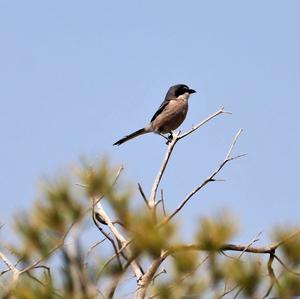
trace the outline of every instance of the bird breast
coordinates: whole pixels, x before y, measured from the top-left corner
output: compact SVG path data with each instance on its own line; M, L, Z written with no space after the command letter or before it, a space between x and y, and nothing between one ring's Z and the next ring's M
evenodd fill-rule
M171 100L165 108L157 117L153 122L152 125L153 130L160 133L165 134L171 132L171 131L176 129L181 125L185 118L187 114L188 108L188 99L186 98L176 98L178 99Z

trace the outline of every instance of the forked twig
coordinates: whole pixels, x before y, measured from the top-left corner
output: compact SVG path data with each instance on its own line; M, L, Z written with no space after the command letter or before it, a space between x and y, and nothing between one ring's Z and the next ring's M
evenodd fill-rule
M158 173L155 179L151 190L151 194L149 200L149 205L150 209L155 207L156 195L158 187L169 160L170 157L176 143L181 139L187 136L193 132L198 129L212 119L221 114L231 114L231 113L224 110L224 107L221 107L220 109L210 116L208 117L190 130L180 135L180 131L173 134L173 136L172 140L168 143L168 147L164 158Z
M242 131L242 129L240 129L235 136L233 141L223 161L211 175L207 177L204 181L188 194L184 199L178 206L173 213L170 214L159 226L168 222L175 216L196 193L209 183L214 181L215 176L217 175L228 162L241 157L245 155L245 154L240 155L232 157L231 156L232 151L236 142Z

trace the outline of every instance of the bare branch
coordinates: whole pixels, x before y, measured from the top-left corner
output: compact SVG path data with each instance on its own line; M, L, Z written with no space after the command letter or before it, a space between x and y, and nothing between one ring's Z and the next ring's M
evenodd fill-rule
M243 288L241 287L237 292L235 296L232 298L234 299L238 298L239 294L242 292Z
M231 290L226 291L219 297L218 298L220 299L224 297L232 292L238 288L238 285L235 286L230 289Z
M248 248L254 244L255 242L259 241L259 238L262 233L263 232L259 232L255 238L249 243L245 249L245 250L243 250L240 254L238 258L241 258L242 256Z
M232 251L243 252L259 254L274 254L274 250L273 248L268 246L258 247L246 245L225 244L219 248L219 252L226 251ZM206 251L206 248L204 248L199 244L180 244L178 245L170 247L167 251L166 250L164 256L168 256L176 252L181 251L191 250L202 251Z
M184 276L180 279L180 282L182 282L189 277L195 273L209 258L209 255L207 255L192 271ZM152 299L158 296L159 296L160 292L159 292L152 295L147 299ZM176 284L172 284L168 286L168 289L171 289L179 285L178 284L176 281Z
M12 271L13 275L13 282L15 282L18 278L20 274L20 272L10 261L3 252L0 251L0 257L9 269L8 271ZM2 271L1 275L7 272L7 271L3 272Z
M115 185L117 181L121 174L121 173L124 169L123 165L121 165L117 171L116 176L114 180L113 185Z
M279 284L274 272L273 267L272 269L272 264L275 256L273 255L275 254L270 254L269 260L268 263L268 271L270 278L270 285L266 293L263 298L263 299L268 297L272 290L275 283L279 286Z
M154 280L159 276L162 274L167 274L167 272L165 268L162 269L162 270L155 275L154 276L152 280L153 284L154 282Z
M273 245L272 246L273 249L277 249L277 248L285 243L286 243L292 239L293 238L298 237L296 236L300 235L300 229L297 230L292 234L288 236L284 239Z
M89 248L85 256L84 262L84 266L87 267L88 265L88 258L90 254L96 247L104 242L107 238L106 237L104 238L93 245Z
M180 131L173 134L173 136L172 140L168 143L168 147L164 158L162 164L153 184L149 201L149 205L151 209L155 207L156 195L158 187L162 177L165 170L171 154L177 141L187 136L205 124L210 120L221 114L230 114L230 112L225 111L223 106L219 110L204 120L187 132L180 135Z
M168 256L166 251L163 251L160 256L154 259L146 272L141 278L138 282L137 290L135 294L135 299L140 299L144 298L148 287L152 280L157 270L161 264L165 259Z
M243 156L244 155L240 155L235 157L230 157L231 154L235 144L236 144L238 138L242 131L242 129L240 129L237 133L227 153L225 158L215 171L213 171L211 175L204 180L204 181L188 194L175 210L175 211L166 218L159 226L168 222L173 218L196 193L209 183L214 181L215 176L218 174L227 163L235 159Z
M278 256L274 254L274 258L278 261L285 270L294 275L299 276L300 276L300 273L294 271L289 268Z
M147 207L149 208L149 203L147 198L144 192L143 191L142 187L141 186L139 182L138 185L138 189Z
M221 114L231 114L233 113L224 110L224 107L221 107L220 109L210 116L195 126L190 130L186 132L181 135L180 135L178 139L181 139L189 135L202 126L212 119Z
M122 247L126 247L128 242L127 242L125 238L114 225L110 218L105 211L102 206L100 202L98 202L96 206L97 210L97 212L106 223L113 234L120 243ZM136 276L137 282L143 274L139 266L135 260L133 260L132 259L131 264L132 269ZM132 255L130 249L131 248L127 248L127 252L128 252L131 257ZM118 257L118 251L116 250L115 252Z
M257 247L245 245L244 245L225 244L220 248L220 251L235 251L252 253L263 254L271 254L275 251L271 247L265 246L267 247Z
M244 129L240 129L235 136L233 141L225 158L225 160L227 160L231 158L231 154L236 143L238 138L239 137L243 130Z
M158 187L162 177L165 170L170 157L175 145L178 140L178 137L180 132L175 132L177 133L173 134L173 139L169 142L166 153L159 171L156 177L152 187L151 194L149 200L149 206L150 208L154 208L155 206L156 195Z
M106 233L104 229L99 225L96 218L95 207L95 206L97 202L98 201L98 205L99 203L100 202L97 200L93 198L92 201L92 218L95 225L98 229L110 242L111 243L116 255L120 269L122 269L122 265L119 254L118 253L118 248L113 239L113 238L110 237L109 233ZM101 214L100 216L102 217Z
M167 216L165 207L164 198L163 189L161 189L161 198L163 213L164 217L166 217Z

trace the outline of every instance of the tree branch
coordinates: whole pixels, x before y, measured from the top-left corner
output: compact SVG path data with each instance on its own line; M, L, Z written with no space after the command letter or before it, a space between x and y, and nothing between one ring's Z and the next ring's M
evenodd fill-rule
M179 136L179 139L181 139L189 135L205 124L212 119L217 116L221 114L231 114L233 113L224 110L224 107L221 107L220 109L210 116L205 119L201 122L195 126L190 130L186 132Z
M95 225L99 230L110 242L111 243L116 255L120 269L122 269L122 264L120 259L120 255L118 252L118 248L116 244L115 243L114 239L110 237L109 233L106 233L104 229L98 224L96 217L95 209L95 205L96 205L98 201L98 205L100 201L93 198L92 201L92 218ZM104 220L100 214L101 220L102 218L104 222ZM107 224L106 221L105 224Z
M18 278L20 274L20 272L10 261L6 256L5 254L0 251L0 257L6 265L7 266L9 270L7 271L12 271L13 275L13 277L12 281L15 282ZM2 272L1 274L4 274L5 272L4 273Z
M209 183L215 181L215 177L222 169L227 163L233 160L241 157L245 154L232 157L231 158L231 154L234 147L236 143L238 138L242 132L242 129L240 129L235 136L233 141L227 153L225 158L215 171L213 171L211 175L204 180L204 181L188 194L175 210L175 211L168 216L159 226L159 227L164 224L170 221L185 205L196 193Z
M148 287L152 280L157 270L161 264L165 259L168 256L166 251L163 251L160 256L154 259L146 272L138 282L136 294L135 292L135 299L140 299L144 298Z
M159 171L156 177L151 190L151 194L149 200L149 207L152 209L156 208L155 207L155 203L157 190L160 182L165 170L170 157L175 145L178 140L178 135L179 137L180 132L175 132L177 133L173 134L173 139L169 142L167 150L161 166Z
M103 208L100 202L96 203L97 212L106 223L113 234L120 243L122 248L127 246L127 242L125 238L114 225L109 217ZM131 264L132 269L135 274L135 275L138 282L140 278L143 274L139 266L136 261L137 260L133 260L132 259ZM128 247L126 251L128 252L131 257L132 255L130 248ZM116 255L118 256L118 251L116 251Z
M144 192L140 183L138 183L138 189L147 207L149 208L149 203L147 198Z
M177 141L187 136L195 131L212 119L221 114L231 114L231 113L224 110L224 107L221 107L218 111L211 115L187 132L180 135L180 131L173 134L173 139L169 142L167 150L159 171L155 179L151 190L151 194L149 200L149 205L150 209L155 207L156 195L158 187L162 177L165 170L171 154Z

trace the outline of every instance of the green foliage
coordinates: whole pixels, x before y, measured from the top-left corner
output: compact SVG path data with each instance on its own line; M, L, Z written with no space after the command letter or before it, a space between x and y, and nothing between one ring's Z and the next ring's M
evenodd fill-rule
M31 255L33 258L35 254L40 257L46 257L51 249L58 245L73 223L77 221L82 217L84 209L81 203L71 193L70 185L67 180L63 179L56 184L45 183L43 186L43 193L40 199L36 200L34 207L30 213L23 213L15 218L15 228L17 232L22 240L21 246L16 249L11 248L13 252L19 256L23 261L27 261Z
M295 267L300 265L300 235L297 235L292 238L288 238L297 230L294 228L290 228L284 227L286 228L277 228L274 233L276 242L280 242L284 241L280 248L284 255L287 260Z
M173 281L169 281L165 283L158 284L156 288L154 293L157 294L157 298L162 299L170 299L168 298L177 299L197 299L202 297L207 286L199 278L196 280L190 277L188 279L184 280L178 278Z
M85 186L85 191L88 197L88 198L92 198L102 196L104 196L110 199L114 198L115 194L114 182L116 170L109 167L109 165L106 159L103 159L99 164L93 167L86 164L88 163L83 163L83 167L80 172L79 176L82 182Z
M196 251L178 251L172 255L173 259L172 260L175 267L176 272L180 272L178 273L183 274L189 273L195 269L198 261L199 260L198 257L199 253Z
M263 260L249 258L249 253L242 255L232 253L230 259L220 251L234 237L237 230L236 219L225 213L200 219L198 230L194 239L188 244L182 241L175 218L166 223L152 210L145 206L143 202L133 205L133 193L130 187L122 187L115 181L118 171L104 160L94 167L83 165L78 176L82 185L78 187L70 180L62 178L54 182L44 183L41 194L30 210L15 217L14 226L18 243L9 247L8 255L18 270L22 270L31 265L44 266L48 267L34 268L22 274L14 282L12 272L4 268L0 281L4 290L1 298L24 299L39 298L43 299L62 298L90 299L99 298L99 290L104 291L104 296L118 298L117 283L126 284L132 276L131 267L132 258L135 258L141 272L145 272L152 263L161 259L161 263L154 273L148 287L148 294L162 299L169 298L233 298L239 291L241 298L261 298L273 282L269 293L280 298L289 299L300 293L300 281L297 272L300 262L300 234L293 234L294 230L286 229L275 229L275 241L281 243L276 253L281 250L283 260L287 261L287 265L278 264L274 271L275 279L271 279L267 263ZM116 236L102 223L98 223L97 232L93 231L94 241L91 245L85 233L95 227L90 213L93 206L99 200L104 201L115 226L126 237L127 245L116 259L116 251L122 247L121 241L116 241ZM111 241L99 242L103 237L101 231L108 233ZM163 265L167 270L160 273L159 277L155 277Z
M131 239L133 240L133 244L134 250L136 254L145 253L149 254L152 256L159 256L162 250L167 248L171 245L172 238L174 235L174 227L170 224L165 225L159 229L158 228L155 218L151 212L147 211L141 212L131 215L126 225L127 228L130 233Z
M239 286L244 294L246 296L250 298L254 297L255 293L258 289L261 282L262 276L261 262L259 260L251 259L244 260L238 259L234 259L236 260L231 260L225 264L224 269L226 277L232 281L233 281L233 284Z
M200 225L197 236L198 243L203 250L214 251L219 251L223 245L231 239L236 232L237 228L233 218L226 214L216 215L215 219L211 218L205 217L200 220Z
M300 291L300 277L292 274L293 273L285 273L281 279L280 280L279 284L277 284L277 290L280 297L280 298L285 299L295 298L298 294L299 297Z

